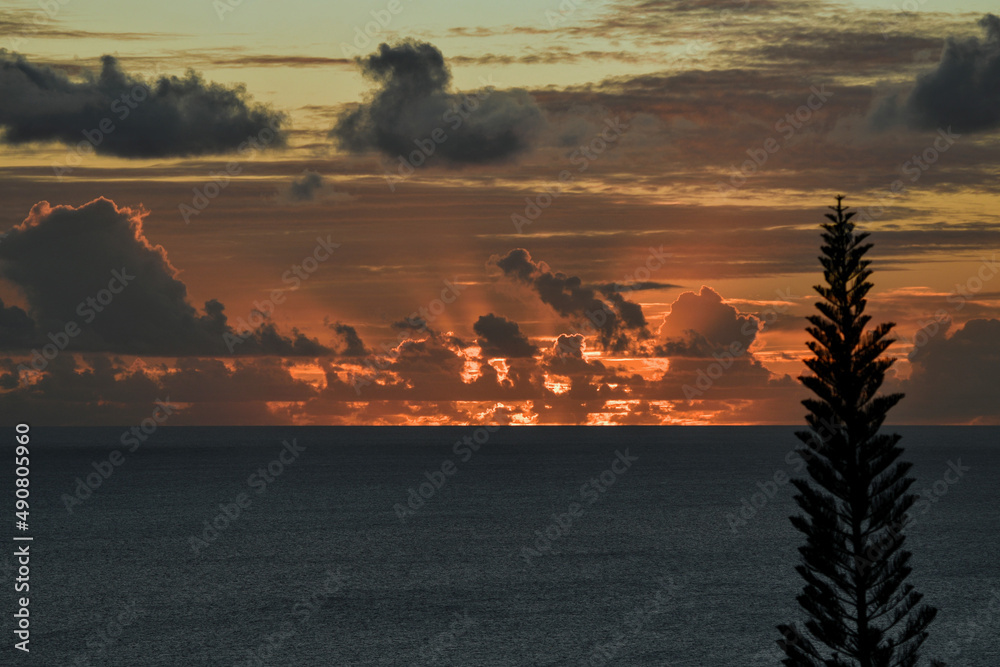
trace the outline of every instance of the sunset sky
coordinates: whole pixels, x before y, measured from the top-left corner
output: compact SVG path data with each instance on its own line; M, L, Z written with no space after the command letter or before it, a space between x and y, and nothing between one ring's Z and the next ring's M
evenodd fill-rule
M1000 221L996 197L1000 162L1000 21L991 2L754 0L511 0L507 2L180 0L167 4L113 0L13 0L0 9L0 328L0 420L41 424L139 424L164 400L176 407L169 424L732 424L802 422L804 317L814 311L820 223L840 193L875 246L870 315L897 323L896 363L886 389L908 394L889 419L896 423L1000 423Z

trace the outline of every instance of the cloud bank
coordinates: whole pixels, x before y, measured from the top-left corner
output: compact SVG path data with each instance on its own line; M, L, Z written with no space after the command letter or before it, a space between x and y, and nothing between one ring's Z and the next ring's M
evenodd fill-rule
M266 354L314 356L331 352L319 343L293 331L291 338L280 334L269 320L251 332L237 332L227 322L223 304L214 299L206 302L202 313L189 303L185 284L179 280L163 246L154 245L144 236L142 221L147 211L118 206L108 199L100 198L78 208L52 205L43 201L35 205L24 222L10 231L0 246L0 277L18 286L29 304L29 313L15 307L0 310L0 345L25 349L29 334L36 336L31 346L52 343L45 333L66 333L67 324L74 323L80 330L72 336L71 349L166 356L230 354L224 339L238 337L242 342L232 348L239 355ZM30 315L31 325L24 319Z
M910 357L913 369L911 377L902 385L907 397L901 402L896 418L919 422L1000 424L1000 343L1000 319L974 319L968 321L951 335L946 337L947 327L937 336L930 339L925 346L916 348Z
M3 129L3 141L9 144L54 141L73 146L90 145L96 153L131 158L146 158L224 153L239 150L250 138L270 147L285 144L284 115L253 101L242 85L230 87L207 81L190 69L184 77L165 76L149 82L124 71L113 56L103 56L100 74L86 73L81 80L75 81L62 71L29 62L25 57L0 50L0 125Z

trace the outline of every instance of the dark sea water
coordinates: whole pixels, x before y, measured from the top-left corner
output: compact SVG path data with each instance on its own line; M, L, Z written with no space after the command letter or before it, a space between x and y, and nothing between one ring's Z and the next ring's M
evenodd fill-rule
M775 624L803 619L794 599L802 584L794 569L801 538L786 519L795 510L791 485L766 483L795 472L793 429L782 427L654 428L504 428L492 433L474 428L161 428L132 453L119 442L123 429L34 429L31 434L31 654L12 650L13 576L8 548L0 559L4 638L0 664L151 666L156 665L778 665ZM917 506L906 544L914 552L912 581L940 611L925 653L947 659L949 665L998 666L1000 658L1000 428L902 427L907 458L915 463L916 491L931 494ZM66 497L117 448L125 458L88 498L66 510ZM400 519L412 488L415 499L425 481L423 504ZM13 462L0 469L5 489L12 489ZM301 451L285 450L285 464L273 463L292 438ZM6 492L3 511L12 514L13 494ZM482 442L477 451L459 441Z

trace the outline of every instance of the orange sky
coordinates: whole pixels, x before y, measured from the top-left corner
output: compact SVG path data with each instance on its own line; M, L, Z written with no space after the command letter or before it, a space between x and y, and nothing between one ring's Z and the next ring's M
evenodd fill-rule
M849 16L822 2L727 3L599 3L553 18L534 5L458 13L407 5L354 62L342 52L383 2L338 21L333 35L316 35L307 11L266 20L251 5L189 25L170 17L120 15L103 28L72 4L39 26L25 2L0 12L17 44L0 57L0 232L0 403L5 421L35 419L47 424L130 424L149 416L159 398L179 405L174 424L427 424L488 422L526 424L799 423L806 322L818 280L818 227L834 194L844 194L875 243L871 315L897 322L896 366L887 388L908 393L891 418L904 423L997 423L1000 419L1000 300L995 183L1000 121L989 64L1000 62L1000 29L973 3L949 13L900 14L859 3ZM134 266L138 276L88 321L76 306L107 288L113 271ZM38 357L72 323L81 327L63 350ZM947 90L965 75L972 99Z

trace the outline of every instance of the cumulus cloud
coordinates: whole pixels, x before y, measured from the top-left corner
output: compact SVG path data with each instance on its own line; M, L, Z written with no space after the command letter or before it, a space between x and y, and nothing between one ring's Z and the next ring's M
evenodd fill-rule
M189 303L185 284L179 280L164 248L148 242L141 223L147 211L118 206L108 199L100 198L77 208L40 202L34 206L25 221L10 231L0 249L0 276L17 286L25 295L36 332L66 332L69 322L76 326L71 349L171 356L226 354L269 354L314 356L331 352L316 341L293 331L291 338L280 334L272 322L263 317L261 326L251 331L237 332L229 325L223 304L216 300L207 301L202 313ZM27 330L21 313L4 310L2 332ZM225 341L238 339L230 351ZM5 335L0 338L10 347Z
M702 286L698 293L684 291L673 303L658 332L660 340L655 349L657 355L671 358L669 367L654 385L653 395L663 399L684 399L732 411L733 405L726 407L717 402L767 400L779 392L784 395L795 390L798 385L789 375L775 375L749 349L756 338L761 323L754 315L742 314L732 305L725 303L721 295L710 287ZM793 398L787 402L792 409L797 409L799 401Z
M364 357L370 353L365 346L355 328L351 326L338 321L327 325L343 340L344 346L339 352L340 355L348 357Z
M920 129L952 128L956 132L973 132L993 130L1000 126L1000 18L992 14L987 14L977 22L985 33L983 38L948 38L936 68L918 78L912 91L904 102L892 97L881 104L874 114L875 123L882 126L902 122Z
M1000 394L1000 319L972 319L950 336L946 336L947 324L941 332L911 354L912 374L902 388L906 395L894 417L919 422L930 420L939 423L955 423L974 422L994 424L1000 423L1000 403L997 399Z
M580 334L560 334L557 338L549 352L550 357L563 359L561 358L583 359L583 353L585 345L584 337Z
M569 377L578 391L582 384L580 380L604 375L608 370L600 360L587 360L584 354L585 344L584 336L577 334L560 334L549 350L544 353L542 368L551 373Z
M753 316L741 313L734 307L725 303L719 293L707 286L702 286L699 292L684 292L674 301L659 330L659 335L664 340L657 350L664 356L709 357L718 352L739 348L741 354L747 350L756 338L760 322Z
M252 137L260 145L278 146L285 144L284 116L252 100L242 85L229 86L207 81L190 69L184 77L165 76L149 81L123 71L114 56L103 56L100 74L86 73L82 79L74 80L62 71L32 63L22 56L0 50L0 125L3 129L3 141L12 144L55 140L73 146L86 142L98 153L133 158L200 155L241 150Z
M589 328L596 331L601 346L609 350L621 352L636 348L641 340L649 337L646 321L640 305L629 301L616 292L610 291L605 293L603 299L594 288L584 285L579 277L551 271L547 265L533 261L527 250L519 248L509 251L504 257L492 256L489 262L500 269L506 277L531 287L543 301L562 316L586 323Z
M484 316L480 316L473 326L475 333L479 336L478 343L481 349L481 356L485 358L498 357L513 358L534 356L538 350L521 331L517 323L491 313Z
M395 45L381 44L377 52L357 60L363 74L379 86L368 101L344 112L330 134L343 149L353 152L380 151L391 157L408 156L416 150L426 155L454 163L487 163L507 159L529 148L536 133L544 124L542 112L528 93L519 89L499 91L490 87L468 95L449 92L451 74L439 49L428 43L408 41Z

